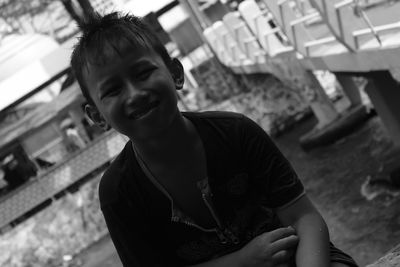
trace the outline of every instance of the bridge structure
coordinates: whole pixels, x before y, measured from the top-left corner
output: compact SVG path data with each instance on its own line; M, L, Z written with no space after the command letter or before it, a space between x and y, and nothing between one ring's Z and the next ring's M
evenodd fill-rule
M299 139L305 148L320 136L329 135L330 141L336 137L332 133L348 130L360 118L365 117L359 88L352 77L364 77L368 82L364 89L395 144L400 146L400 90L398 82L392 75L400 71L400 22L396 14L400 14L400 2L389 3L381 0L381 5L370 6L362 5L356 0L245 0L240 3L235 11L229 10L220 14L220 20L210 21L201 9L195 6L194 1L187 1L186 8L196 16L203 26L201 30L204 37L218 59L236 73L242 74L257 73L271 73L287 84L302 91L318 122L314 130ZM319 70L328 71L334 74L351 104L344 112L337 109L328 97L313 72Z
M355 83L354 77L362 77L367 81L364 90L392 140L394 146L400 146L400 88L399 81L400 59L400 21L397 14L400 14L400 1L363 1L373 5L365 5L359 0L242 0L235 11L229 9L220 14L220 19L213 21L207 18L206 12L189 0L185 6L202 26L202 34L218 59L237 74L266 73L273 74L287 84L302 91L318 122L313 130L300 138L300 143L305 149L320 137L329 136L327 141L332 141L341 137L340 132L347 133L362 119L365 109L360 93L360 86ZM350 103L346 110L339 110L327 96L313 71L330 71L335 75ZM398 266L400 261L398 245L379 260L367 267L385 267Z
M101 174L112 159L116 157L126 143L127 138L111 130L90 143L89 145L64 159L62 163L58 164L44 172L38 174L37 176L13 191L5 195L0 198L0 226L4 231L15 224L29 216L29 213L43 205L56 199L56 196L82 180L95 179Z

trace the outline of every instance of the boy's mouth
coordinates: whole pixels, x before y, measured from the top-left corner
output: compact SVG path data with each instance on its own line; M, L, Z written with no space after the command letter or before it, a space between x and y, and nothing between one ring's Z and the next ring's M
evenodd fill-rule
M149 102L144 104L139 107L136 108L129 113L129 118L134 119L139 119L145 116L149 113L160 104L158 100L155 101Z

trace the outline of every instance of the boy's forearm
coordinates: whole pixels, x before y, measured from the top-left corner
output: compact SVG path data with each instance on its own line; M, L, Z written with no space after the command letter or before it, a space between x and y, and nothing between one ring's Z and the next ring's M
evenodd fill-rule
M214 259L200 264L188 266L186 267L243 267L240 260L239 251L237 251L223 256L219 258Z
M297 267L326 267L330 266L329 241L329 233L325 222L319 213L310 213L303 216L295 223L294 227L296 228L297 234L299 237L299 243L297 248L296 257L296 263Z

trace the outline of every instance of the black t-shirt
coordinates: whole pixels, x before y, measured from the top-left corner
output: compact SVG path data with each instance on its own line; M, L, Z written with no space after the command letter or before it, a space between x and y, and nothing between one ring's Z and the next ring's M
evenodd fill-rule
M274 211L297 200L304 194L304 188L291 166L264 131L255 122L240 114L225 112L183 112L182 114L193 123L201 138L205 149L208 177L202 181L203 189L208 192L207 199L213 213L220 222L218 229L202 229L175 206L165 193L154 183L136 157L130 141L102 177L99 190L101 207L112 239L124 266L182 266L199 263L221 256L239 249L259 234L275 229L281 226ZM351 258L332 246L331 259L352 264Z

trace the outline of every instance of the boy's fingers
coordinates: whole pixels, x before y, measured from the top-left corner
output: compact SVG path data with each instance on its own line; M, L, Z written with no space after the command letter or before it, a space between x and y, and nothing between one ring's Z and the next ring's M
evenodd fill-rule
M276 253L272 256L272 261L274 265L279 264L285 263L289 261L293 254L293 253L290 252L286 250L282 250Z
M277 253L283 250L293 249L298 243L299 239L298 237L294 235L290 235L290 236L277 240L274 242L270 244L270 249L272 253Z
M295 228L289 227L285 228L279 228L270 232L264 234L268 235L270 241L273 242L292 235L296 235L294 234L296 233L294 229Z

